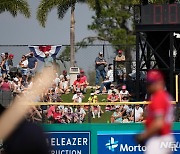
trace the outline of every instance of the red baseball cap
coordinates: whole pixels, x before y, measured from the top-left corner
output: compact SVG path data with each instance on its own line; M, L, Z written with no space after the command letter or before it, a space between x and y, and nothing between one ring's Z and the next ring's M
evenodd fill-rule
M84 73L84 70L80 70L80 73Z
M122 50L118 50L118 53L122 53L123 51Z
M14 57L14 55L13 54L9 54L9 57Z
M164 81L164 78L162 73L158 70L151 70L149 71L148 71L146 79L147 79L147 83L150 84L160 81Z
M63 70L63 74L66 74L68 72L65 70Z

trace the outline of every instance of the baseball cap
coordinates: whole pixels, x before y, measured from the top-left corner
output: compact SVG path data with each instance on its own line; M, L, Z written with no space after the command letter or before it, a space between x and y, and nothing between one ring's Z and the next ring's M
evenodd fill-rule
M92 96L95 94L93 93L89 94Z
M80 70L80 73L84 73L84 70Z
M123 85L122 88L124 91L126 89L126 85Z
M5 56L5 53L1 53L1 56Z
M149 71L148 71L146 79L147 79L147 83L150 84L160 81L164 81L164 78L162 73L158 70L151 70Z
M111 84L110 87L114 87L114 84Z
M8 56L13 58L14 56L15 55L11 54Z
M103 55L103 54L102 50L100 53L99 51L99 55Z
M122 50L118 50L118 53L122 53L123 51Z
M14 81L18 82L19 81L17 77L16 78L15 76Z

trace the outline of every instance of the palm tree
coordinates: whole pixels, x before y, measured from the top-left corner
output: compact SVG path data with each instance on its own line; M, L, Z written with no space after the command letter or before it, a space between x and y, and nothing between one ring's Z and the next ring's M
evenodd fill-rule
M18 13L22 14L27 18L29 18L31 14L30 11L29 5L26 0L0 0L0 13L7 12L5 11L12 13L10 14L14 17L17 16Z
M70 52L71 53L70 60L70 65L71 67L75 66L74 56L75 50L74 46L75 38L75 16L74 18L75 7L76 3L87 3L93 1L95 2L95 6L98 8L100 8L99 1L100 0L41 0L40 4L38 8L37 15L37 19L44 28L46 23L48 14L53 8L57 8L57 10L58 18L61 19L64 17L70 7L71 9L71 13L70 30L70 43L71 47ZM99 9L98 10L99 13Z

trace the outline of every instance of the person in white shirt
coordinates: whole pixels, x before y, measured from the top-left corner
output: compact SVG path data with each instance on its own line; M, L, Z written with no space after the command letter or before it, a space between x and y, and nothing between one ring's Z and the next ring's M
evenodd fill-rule
M25 55L23 55L21 60L19 64L20 68L21 68L21 72L23 76L25 75L26 77L27 73L28 68L27 70L28 66L28 60Z
M118 93L119 95L119 93L118 89L116 89L114 84L112 84L111 83L110 88L108 91L108 95L112 94L113 91L115 91L117 95Z
M84 96L80 91L77 91L76 94L74 94L72 99L74 103L82 103L82 98L83 100Z
M111 88L110 87L111 84L114 80L114 72L113 74L112 64L109 64L108 68L108 72L107 73L106 78L102 83L100 88L100 92L98 93L102 93L102 92L105 87L105 91L106 91Z
M140 106L139 104L136 104L134 111L133 111L131 116L130 119L132 122L134 119L135 116L135 122L142 122L143 120L143 110Z

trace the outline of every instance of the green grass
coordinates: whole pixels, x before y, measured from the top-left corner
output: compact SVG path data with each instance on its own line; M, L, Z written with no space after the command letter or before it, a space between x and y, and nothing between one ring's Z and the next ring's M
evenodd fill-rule
M110 118L113 112L105 112L105 106L101 106L101 107L104 112L101 116L101 118L97 118L97 115L95 119L94 120L91 116L91 122L94 123L105 123L110 122ZM62 98L63 102L72 102L72 99L73 95L71 92L70 94L62 95ZM98 101L101 102L105 102L107 99L107 95L105 94L101 95L97 95L98 97ZM84 97L83 102L88 102L88 99L90 95L91 89L88 89L86 94L84 94L85 98ZM88 112L85 118L85 122L83 123L88 123Z

